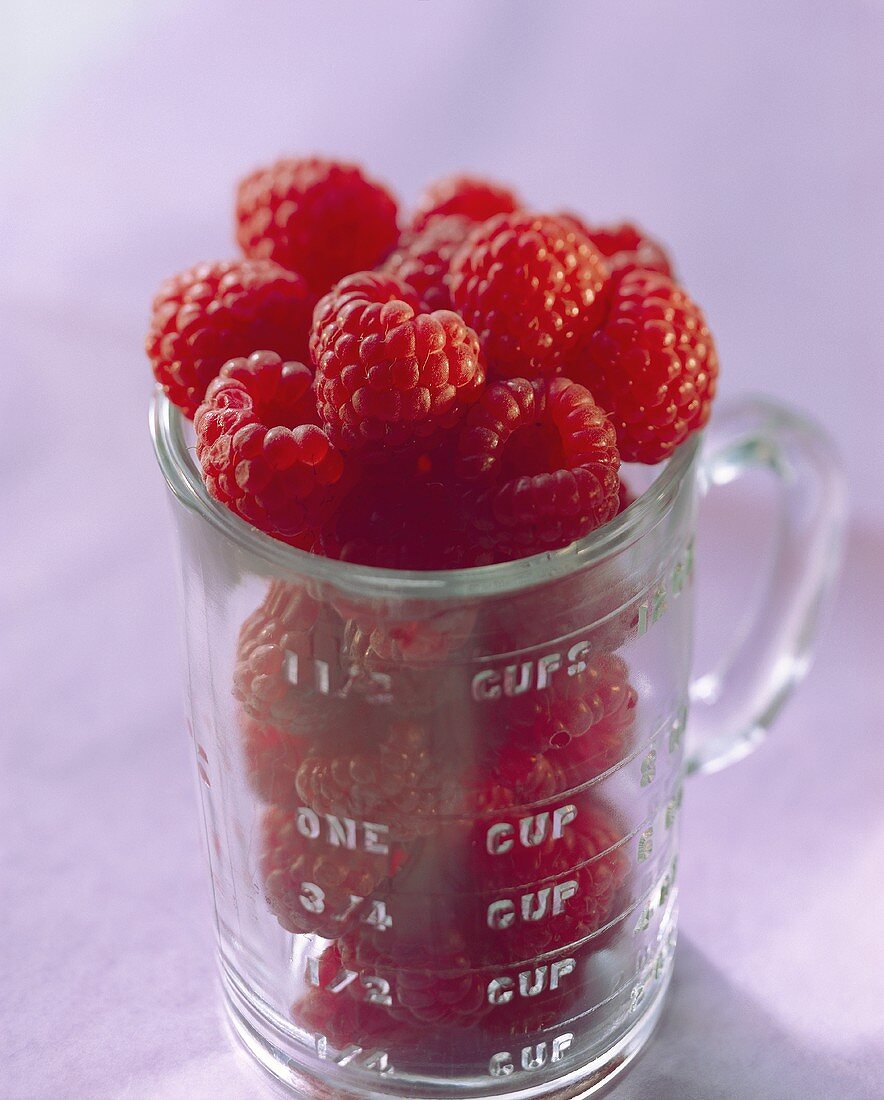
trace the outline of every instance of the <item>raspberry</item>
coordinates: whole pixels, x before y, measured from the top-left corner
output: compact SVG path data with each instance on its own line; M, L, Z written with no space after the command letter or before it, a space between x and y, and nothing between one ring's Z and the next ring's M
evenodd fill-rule
M495 182L467 175L457 175L439 180L429 186L422 197L412 219L412 228L420 232L432 220L444 215L460 215L474 223L483 222L497 214L515 212L520 206L519 200L512 190Z
M492 541L501 559L564 546L602 525L617 513L619 460L613 428L588 391L563 377L547 382L512 379L490 385L469 414L460 434L457 473L482 487L476 514L485 538Z
M435 216L422 230L403 235L396 250L386 260L380 270L405 282L417 293L425 310L453 309L448 281L450 265L454 255L473 227L473 222L461 215Z
M409 930L410 940L399 937L392 941L387 933L361 927L340 941L341 956L344 966L358 974L386 981L391 991L391 1004L386 1010L396 1020L436 1026L472 1024L488 1013L490 1006L486 1001L484 977L474 972L469 946L463 935L454 928L434 928L430 935L427 928L416 927ZM349 986L359 996L359 986Z
M439 707L441 701L452 688L453 671L448 667L435 668L410 665L391 653L388 644L390 640L380 629L365 630L353 619L345 625L344 640L344 656L348 666L348 679L347 690L351 697L361 697L391 706L399 716L427 716ZM415 623L411 629L416 636L417 631Z
M559 214L561 219L570 223L590 239L598 252L605 258L612 273L625 274L627 270L641 269L659 272L672 278L673 272L672 264L663 246L632 223L623 222L612 225L591 227L575 214Z
M648 579L622 567L622 563L615 558L602 560L547 585L541 602L530 589L494 603L485 609L476 629L477 644L484 656L500 655L489 683L477 685L477 698L480 702L521 691L533 692L541 677L540 669L532 662L521 663L514 654L540 645L562 665L553 674L553 690L559 690L555 682L560 676L580 677L583 666L606 654L613 654L634 638L639 624L639 603L648 596Z
M291 1016L295 1023L315 1035L323 1036L331 1046L341 1051L354 1046L363 1048L362 1062L376 1052L378 1057L390 1060L397 1069L412 1062L418 1070L426 1066L426 1032L415 1023L394 1019L386 1009L393 997L389 983L372 975L366 984L354 982L356 975L344 966L340 941L327 946L316 961L315 970L310 974L312 987L291 1007ZM384 1064L379 1062L374 1068L381 1070Z
M309 368L299 363L285 363L273 352L256 352L247 359L231 359L211 384L195 417L197 454L209 493L250 524L283 541L301 545L304 532L312 530L333 501L333 489L344 473L343 460L322 429L308 419L315 415L311 396L312 376Z
M381 884L395 874L404 860L404 853L398 849L385 853L353 851L306 836L298 829L294 812L283 807L271 806L265 813L262 823L262 850L260 868L263 886L268 904L281 926L291 933L315 933L327 939L337 938L358 925L367 910L364 904Z
M522 376L531 378L559 374L578 358L587 339L601 319L608 269L591 242L572 225L553 216L518 213L499 215L475 229L455 256L451 266L450 285L454 306L477 333L491 372L500 377Z
M623 275L613 290L604 322L589 342L587 358L574 377L588 385L616 428L622 460L654 464L668 457L678 445L707 422L716 388L718 361L716 350L701 310L678 285L664 275L636 270Z
M203 263L165 281L154 299L146 347L156 377L171 401L192 418L204 397L207 386L231 357L247 355L262 347L293 359L305 359L314 298L303 278L268 260L241 260L235 262Z
M473 843L471 862L476 889L491 891L484 897L477 897L478 914L476 932L487 945L487 958L495 955L511 960L531 959L550 950L560 949L596 933L614 917L617 900L628 873L629 863L621 841L622 833L610 813L599 804L583 800L575 820L567 825L561 837L549 831L542 843L531 847L518 843L498 854L491 854L483 843ZM549 910L555 885L573 883L559 913ZM484 902L492 897L498 904L493 912ZM529 913L537 919L525 919Z
M413 604L402 610L416 615L420 609L426 613L412 619L398 618L394 621L381 621L371 629L371 646L381 659L402 662L407 665L433 667L455 654L462 654L472 636L478 610L468 605L429 613Z
M369 716L364 713L362 724L346 729L318 744L300 766L296 780L297 790L304 802L317 813L329 813L383 824L397 839L407 839L433 832L439 814L444 812L454 798L454 787L442 772L442 763L434 751L427 729L411 721L396 721L388 725L379 720L380 729L367 728Z
M549 687L503 698L491 703L477 704L484 709L479 712L490 726L489 735L498 730L502 738L501 753L505 755L517 747L529 752L542 752L557 756L556 750L566 749L576 740L594 736L596 726L623 706L626 699L632 697L634 707L635 694L628 681L628 671L622 659L614 655L603 654L586 658L586 667L580 674L571 676L555 674Z
M328 611L313 599L302 586L275 579L270 585L262 603L244 622L239 635L233 681L233 693L248 714L262 724L275 725L286 732L301 735L313 734L341 724L342 701L325 693L325 685L318 680L317 661L328 663L337 646L337 630L342 628Z
M356 1001L344 991L337 994L325 989L311 989L291 1007L291 1016L295 1023L311 1033L324 1036L332 1046L342 1051L353 1045L368 1051L377 1049L391 1054L397 1067L399 1063L396 1055L398 1044L417 1042L406 1026L393 1022L384 1009L369 1003Z
M271 725L265 725L246 715L242 721L242 736L247 778L251 789L263 802L291 805L296 794L295 777L307 750L303 739Z
M360 644L368 659L388 663L409 674L413 672L432 674L438 687L446 675L454 672L455 666L449 662L450 657L464 655L471 641L478 613L476 607L468 605L442 609L432 601L416 599L405 601L396 607L394 616L377 604L343 600L336 596L335 601L338 612L352 620L348 627L360 631Z
M565 789L565 778L554 753L545 754L516 745L505 744L504 749L494 751L490 760L482 761L473 771L472 777L463 782L468 813L477 818L515 808L518 810L554 796Z
M397 240L396 202L384 187L366 177L358 166L319 158L283 159L244 178L238 186L236 207L236 239L247 256L267 258L302 274L319 295L347 274L375 266L393 246Z
M321 418L335 444L345 451L401 447L436 436L456 423L485 382L477 338L456 314L449 311L422 312L417 295L408 285L392 277L365 272L353 275L339 283L315 308L310 352L316 365L317 398Z
M576 787L603 774L625 759L632 749L635 730L638 695L634 687L626 681L609 696L610 709L579 735L571 739L556 756L565 776L568 787Z

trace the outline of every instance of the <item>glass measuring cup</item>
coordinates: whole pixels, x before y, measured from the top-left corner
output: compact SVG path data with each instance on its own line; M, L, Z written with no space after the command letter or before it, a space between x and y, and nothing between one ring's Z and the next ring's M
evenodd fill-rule
M687 441L633 505L604 529L561 551L500 566L446 573L395 573L311 557L261 535L208 498L192 459L179 413L159 395L151 419L157 455L175 497L183 569L190 714L213 882L222 981L232 1024L245 1046L272 1075L304 1097L586 1097L623 1070L651 1034L671 975L676 932L679 813L685 774L720 767L754 746L807 665L811 640L836 569L844 510L842 475L821 432L775 404L746 402L721 413L707 434L704 458L697 438ZM782 483L779 536L761 609L726 665L691 685L693 538L700 494L759 467L771 470Z

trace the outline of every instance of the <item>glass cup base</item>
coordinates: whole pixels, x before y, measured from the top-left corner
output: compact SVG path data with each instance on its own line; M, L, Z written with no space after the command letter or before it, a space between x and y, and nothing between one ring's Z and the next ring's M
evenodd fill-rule
M389 1100L394 1096L406 1100L523 1100L581 1100L598 1095L621 1076L647 1045L662 1014L675 960L671 959L636 1022L599 1056L552 1078L546 1073L543 1081L532 1081L525 1072L496 1079L484 1077L431 1078L404 1073L384 1074L375 1086L368 1080L343 1082L340 1077L340 1063L326 1060L295 1044L256 1008L237 976L222 963L221 977L228 1020L236 1039L282 1092L306 1100Z

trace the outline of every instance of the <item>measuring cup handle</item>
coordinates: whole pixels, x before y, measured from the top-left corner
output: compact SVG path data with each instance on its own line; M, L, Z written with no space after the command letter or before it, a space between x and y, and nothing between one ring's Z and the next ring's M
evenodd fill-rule
M759 468L772 472L779 481L778 532L766 588L749 627L719 667L700 676L691 684L691 707L687 735L687 766L689 772L714 772L750 753L760 742L788 696L809 668L814 642L838 572L846 515L846 483L841 463L826 432L778 403L761 399L742 399L720 408L707 432L700 472L701 493L705 494Z

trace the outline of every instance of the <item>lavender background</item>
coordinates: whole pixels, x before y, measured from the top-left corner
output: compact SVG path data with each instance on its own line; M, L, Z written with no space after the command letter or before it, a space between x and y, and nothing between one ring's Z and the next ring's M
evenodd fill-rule
M880 600L884 543L881 348L882 161L880 65L884 17L875 0L600 5L586 0L325 0L321 3L197 1L182 11L170 2L12 3L0 43L0 306L3 364L0 445L0 674L6 719L0 811L0 1009L5 1045L0 1097L24 1100L46 1097L240 1100L268 1092L252 1068L228 1045L216 1006L209 900L183 724L171 533L161 480L146 442L145 411L151 384L140 347L149 297L166 272L230 252L230 194L237 175L282 151L320 150L361 159L411 201L424 181L458 167L487 171L513 182L539 207L573 206L598 219L634 213L673 247L682 276L706 309L723 357L722 397L757 389L788 399L830 426L849 464L854 506L844 584L816 666L766 748L734 770L691 784L686 813L682 939L671 1009L647 1054L611 1095L618 1100L867 1097L884 1095L884 950L880 927L884 833ZM701 653L721 643L739 594L756 499L750 491L710 504L704 524Z

